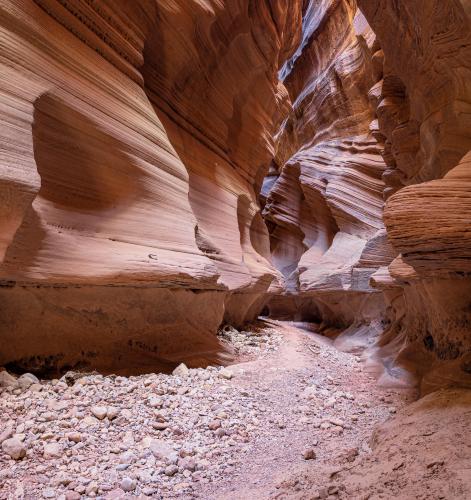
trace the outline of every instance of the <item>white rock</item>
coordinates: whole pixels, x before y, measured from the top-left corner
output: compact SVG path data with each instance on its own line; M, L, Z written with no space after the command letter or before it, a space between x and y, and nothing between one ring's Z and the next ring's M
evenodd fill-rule
M155 396L150 396L148 399L148 405L152 408L158 408L162 406L162 402L160 398Z
M102 420L107 416L108 409L106 407L100 406L94 406L91 408L91 412L97 419Z
M227 368L222 368L224 369L220 370L219 375L220 377L228 380L232 379L234 375L232 371L231 370Z
M51 488L46 488L42 493L43 498L55 498L56 496L54 490Z
M149 444L149 448L154 456L156 458L164 461L171 460L176 453L172 447L165 441L156 439L152 439Z
M114 419L119 415L120 411L120 409L116 407L109 407L108 406L106 415L109 420L113 420Z
M172 374L176 376L182 377L186 377L189 373L189 370L187 366L183 363L182 363L176 367L173 371Z

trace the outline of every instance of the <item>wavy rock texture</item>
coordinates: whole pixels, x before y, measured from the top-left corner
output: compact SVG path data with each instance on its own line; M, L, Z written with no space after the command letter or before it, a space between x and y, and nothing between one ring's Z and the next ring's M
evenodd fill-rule
M386 385L421 380L423 392L448 384L470 385L471 207L471 46L470 9L468 0L309 0L161 0L4 0L0 7L0 339L0 365L50 371L75 366L114 370L126 358L128 366L167 368L184 359L189 365L228 360L213 334L223 321L238 326L264 312L279 317L317 321L325 333L344 329L335 342L340 348L357 350L377 340L369 365Z
M278 132L278 148L264 186L261 199L270 233L273 262L285 276L285 293L272 298L269 312L278 317L318 320L325 327L349 327L336 341L340 348L355 349L373 340L369 337L384 333L377 345L378 351L369 362L372 370L378 370L382 384L403 384L421 380L423 392L447 384L469 384L470 326L470 178L470 75L471 63L470 12L466 2L455 1L381 2L359 1L360 12L355 1L305 2L302 42L280 73L291 98L292 111Z
M199 364L214 357L219 348L213 334L224 318L238 324L259 313L264 295L277 273L269 261L267 231L261 219L255 194L274 151L273 135L286 107L287 94L276 73L298 43L302 2L232 2L225 6L217 0L152 2L57 0L8 0L0 6L0 38L2 46L0 108L1 119L0 178L1 334L0 365L54 369L74 364L110 367L130 340L131 357L142 357L165 365L184 358Z
M374 6L371 2L360 0L359 4L376 33L382 49L383 78L371 92L372 99L378 106L378 131L386 140L385 157L388 167L385 179L387 185L384 218L389 240L399 255L390 265L373 276L374 286L384 290L390 306L392 324L381 342L380 355L385 356L389 365L409 368L421 382L422 392L429 392L438 387L450 385L471 386L471 337L471 317L469 303L471 292L470 242L471 204L470 124L471 96L471 14L468 1L377 2Z
M313 303L317 312L317 319L327 325L346 326L358 321L370 324L383 307L382 296L369 286L369 277L382 265L388 264L395 256L386 239L382 216L384 182L381 177L386 167L382 157L382 144L371 130L371 124L376 118L376 108L367 95L379 76L372 57L375 50L375 36L353 1L337 1L308 2L303 21L303 40L294 56L283 68L282 75L291 99L292 109L279 134L279 144L271 174L266 180L267 188L264 213L269 226L274 263L284 274L288 284L284 300L275 296L270 305L273 314L283 316L313 317Z

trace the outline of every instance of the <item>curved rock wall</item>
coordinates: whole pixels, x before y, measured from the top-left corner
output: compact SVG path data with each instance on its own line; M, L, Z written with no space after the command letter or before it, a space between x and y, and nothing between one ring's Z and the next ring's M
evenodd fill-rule
M243 0L224 5L217 0L152 2L144 1L8 0L0 5L0 39L2 44L0 108L1 120L0 174L1 338L0 365L51 369L91 364L107 370L119 357L140 358L164 365L182 359L199 364L215 357L219 349L213 333L224 319L239 324L258 314L269 286L279 275L269 261L267 228L262 224L255 194L274 153L273 135L286 107L287 93L276 74L296 46L300 35L301 1L250 2Z
M393 320L382 341L381 355L386 356L388 363L407 367L420 379L422 392L427 392L446 385L471 385L471 315L470 311L471 281L470 253L471 195L470 133L471 87L471 13L468 1L440 0L391 3L383 0L374 5L366 0L360 0L359 4L377 35L383 54L384 77L378 86L379 130L386 139L385 157L390 175L384 217L389 240L399 255L388 267L380 270L373 278L375 287L384 290L390 304Z
M338 0L305 3L302 42L281 73L291 99L292 111L278 132L279 144L262 195L275 264L286 277L285 293L271 298L270 311L280 317L318 320L328 333L330 327L347 328L336 340L339 347L353 349L372 343L380 333L369 369L381 372L381 381L388 384L403 384L406 369L421 381L423 392L447 384L470 384L470 239L470 106L471 34L469 6L463 1L358 1Z
M384 383L399 383L405 367L421 380L424 392L449 383L469 384L470 370L471 214L471 111L471 13L468 0L257 0L135 0L5 0L0 7L0 271L0 366L54 371L72 366L92 366L110 371L123 362L143 369L165 367L184 359L189 365L228 360L213 334L223 321L239 326L263 311L278 317L318 321L323 332L345 330L336 340L338 347L355 350L376 341L371 370L380 369Z
M269 223L274 261L282 271L289 285L284 298L275 297L269 306L274 315L289 317L296 313L300 319L313 317L313 303L317 311L317 319L328 325L347 326L358 319L370 324L383 308L382 295L369 286L368 279L380 265L389 263L394 255L386 240L382 217L384 183L382 175L386 167L381 154L383 146L371 129L371 125L376 119L376 108L367 93L379 78L372 56L376 49L375 36L352 0L307 2L304 18L302 42L292 59L284 66L282 74L291 99L292 111L279 132L279 146L274 161L278 174L276 181L269 177L271 188L266 196L264 214Z

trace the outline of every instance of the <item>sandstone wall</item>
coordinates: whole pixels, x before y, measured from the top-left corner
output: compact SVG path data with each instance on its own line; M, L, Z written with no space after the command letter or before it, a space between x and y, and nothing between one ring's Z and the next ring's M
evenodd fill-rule
M384 308L382 295L369 286L369 278L380 266L390 262L395 255L387 241L382 216L384 183L382 175L386 167L382 155L383 144L373 132L371 124L376 120L376 108L367 93L380 77L372 58L376 48L375 36L353 1L307 2L303 25L303 40L294 56L283 69L282 75L291 99L292 112L279 131L279 145L271 174L267 179L270 189L266 196L264 214L269 226L274 263L281 269L289 285L283 298L277 296L269 303L273 314L286 317L297 314L300 319L317 319L326 325L345 326L360 321L376 329L376 319Z
M383 79L378 83L374 99L378 103L379 131L386 139L385 158L388 164L386 181L388 185L384 215L389 240L399 255L388 267L379 271L373 278L376 288L384 289L390 303L393 321L383 340L381 354L386 355L389 363L408 367L421 381L422 392L427 392L444 385L471 385L471 312L470 238L471 216L471 166L470 162L471 136L471 12L469 2L461 0L401 2L380 1L374 6L366 0L360 0L359 4L377 36L382 49Z
M0 365L47 367L109 363L132 338L132 356L153 357L158 364L189 358L188 363L212 359L218 349L213 335L224 318L238 324L258 314L266 291L278 274L269 261L267 232L260 215L255 194L274 151L273 131L283 115L288 94L277 78L278 67L291 55L300 34L301 2L240 0L223 6L217 0L155 2L151 1L7 0L0 6L1 71L0 100L0 221L1 335Z
M336 340L338 347L354 349L371 344L369 366L387 384L401 384L409 380L405 368L421 381L423 392L445 384L470 384L470 232L470 103L471 35L469 1L388 1L327 1L305 3L302 42L281 73L291 98L292 111L280 128L278 148L261 194L270 233L273 262L284 273L287 285L283 294L273 297L269 306L273 315L318 321L328 334L330 327L347 329Z

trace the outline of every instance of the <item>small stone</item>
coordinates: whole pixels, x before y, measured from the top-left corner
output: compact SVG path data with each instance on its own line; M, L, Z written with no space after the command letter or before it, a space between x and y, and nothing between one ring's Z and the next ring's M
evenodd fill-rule
M81 495L77 492L73 491L67 491L65 494L65 496L66 500L79 500L81 499Z
M159 408L162 406L162 402L160 398L153 396L152 396L148 398L148 405L152 408Z
M115 407L109 407L108 406L106 415L109 420L113 420L114 419L118 416L120 412L119 408Z
M136 487L136 481L128 477L124 477L120 484L121 489L127 492L133 491Z
M155 439L151 439L148 446L155 458L165 461L171 459L175 453L174 449L165 441Z
M165 468L165 473L167 476L171 476L175 475L178 471L178 467L175 465L170 465Z
M91 408L91 412L97 419L102 420L107 416L108 409L106 407L100 406L94 406Z
M215 433L217 437L222 437L226 435L226 431L222 428L218 428L220 429L217 429Z
M12 387L17 386L17 380L11 375L6 371L0 371L0 387Z
M329 420L331 424L336 425L334 426L342 427L342 429L345 425L345 423L341 420L337 418L330 418Z
M173 370L172 375L178 376L181 377L185 377L189 374L189 370L187 366L183 363L182 363L179 365Z
M185 470L192 471L192 472L196 470L196 463L192 458L186 457L184 458L180 458L178 462L179 467L183 468Z
M85 492L87 495L91 495L93 493L97 493L98 491L98 486L96 482L91 482L91 483L87 485Z
M4 442L6 440L13 436L14 433L13 426L12 424L8 424L5 428L0 434L0 444Z
M68 433L66 437L67 437L68 440L74 442L74 443L78 443L82 441L82 436L80 433L76 432L70 432L72 433Z
M135 462L136 461L136 457L132 452L128 451L127 451L120 456L119 460L120 464L131 464Z
M62 446L58 443L54 442L52 443L44 444L43 453L44 458L49 459L59 458L62 456L63 452Z
M228 380L232 379L234 375L232 371L230 369L224 368L219 372L219 375L220 377Z
M2 444L3 451L13 459L18 460L26 456L26 448L22 442L16 437L14 437L5 440Z
M157 422L153 423L153 428L157 430L162 431L168 428L169 424L164 422Z
M22 375L17 379L17 384L24 390L29 388L31 385L35 384L39 384L39 379L34 375L30 373L26 373Z
M106 500L122 500L125 493L122 488L115 488L107 493L106 497Z
M213 420L208 424L208 428L211 430L216 430L220 428L221 426L221 421L217 419L214 420Z
M313 448L308 448L303 451L302 455L305 460L311 460L316 458L316 454Z
M55 498L56 496L54 490L50 488L45 488L47 489L43 490L42 495L44 498Z

